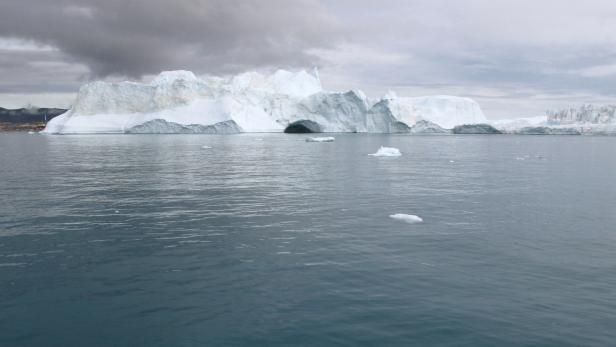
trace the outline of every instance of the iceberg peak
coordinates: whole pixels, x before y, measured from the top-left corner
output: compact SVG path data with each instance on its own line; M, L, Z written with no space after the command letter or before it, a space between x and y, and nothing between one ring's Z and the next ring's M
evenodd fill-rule
M388 90L381 98L381 100L393 100L398 98L397 93L392 90Z
M198 79L193 72L184 70L176 70L174 71L163 71L156 77L152 80L151 85L160 85L173 84L176 80L191 81L198 81Z

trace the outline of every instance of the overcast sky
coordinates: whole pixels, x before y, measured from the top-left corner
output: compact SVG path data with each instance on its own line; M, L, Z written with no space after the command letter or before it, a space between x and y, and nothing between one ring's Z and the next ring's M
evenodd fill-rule
M479 102L489 119L542 115L546 109L589 103L616 103L616 0L389 0L373 1L351 0L168 0L0 0L0 106L16 107L31 103L42 106L69 106L79 86L93 79L144 79L163 70L188 69L200 74L231 74L247 70L296 69L319 67L324 87L329 90L361 89L376 98L389 90L405 96L448 94L472 97Z

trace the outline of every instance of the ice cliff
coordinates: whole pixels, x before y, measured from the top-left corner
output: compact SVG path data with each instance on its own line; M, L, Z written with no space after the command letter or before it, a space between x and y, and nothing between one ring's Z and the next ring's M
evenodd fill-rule
M392 92L378 100L369 100L361 91L331 92L323 90L317 73L279 71L269 75L251 72L230 77L196 76L190 71L163 72L149 83L127 82L111 83L99 81L82 86L71 109L48 123L44 133L193 133L278 132L346 132L401 133L441 132L441 128L451 129L457 125L485 123L486 119L477 103L470 99L450 96L433 96L414 98L398 97ZM424 121L419 126L413 127L418 121Z

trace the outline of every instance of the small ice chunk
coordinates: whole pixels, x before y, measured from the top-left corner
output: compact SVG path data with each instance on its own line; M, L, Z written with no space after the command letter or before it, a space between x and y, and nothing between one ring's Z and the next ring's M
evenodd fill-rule
M213 147L205 145L200 148L204 149L210 149Z
M449 163L455 163L455 161L453 160L449 160Z
M306 139L306 142L334 142L336 138L332 137L310 137Z
M402 155L399 149L391 147L385 147L381 146L379 150L375 153L371 154L369 154L370 156L381 157L397 157Z
M423 219L415 215L403 214L392 214L394 215L390 215L390 218L401 221L411 224L414 224L423 222Z
M117 213L121 213L120 212L119 210L115 210L116 215Z
M28 131L28 134L32 134L30 135L35 134L37 133L34 131Z

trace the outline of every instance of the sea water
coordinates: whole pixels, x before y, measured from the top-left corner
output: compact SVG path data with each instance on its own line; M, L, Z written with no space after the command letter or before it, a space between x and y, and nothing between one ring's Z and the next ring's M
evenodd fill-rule
M0 346L146 346L233 345L264 346L461 346L607 346L616 340L616 138L570 136L411 136L336 134L334 143L309 143L304 135L267 134L215 135L107 135L59 136L0 134ZM400 157L369 157L382 146L400 149ZM423 222L411 224L389 217L396 214L417 215Z

